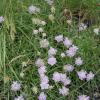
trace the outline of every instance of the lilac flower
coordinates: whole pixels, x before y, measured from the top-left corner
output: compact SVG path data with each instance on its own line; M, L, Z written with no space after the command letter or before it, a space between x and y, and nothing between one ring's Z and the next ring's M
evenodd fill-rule
M49 84L44 82L40 84L41 90L48 89L49 89Z
M44 62L43 59L39 58L38 58L35 63L37 67L38 66L39 67L44 66Z
M11 90L17 92L15 91L19 91L21 88L21 84L19 82L15 81L14 80L11 86Z
M57 62L56 58L54 57L50 57L48 60L48 64L52 66L56 64Z
M68 76L63 82L64 86L66 86L70 84L71 82L71 81Z
M100 29L98 28L96 28L93 30L96 35L99 35Z
M48 53L49 57L52 56L56 55L57 51L55 48L50 47L50 50L49 48Z
M63 86L63 87L59 89L59 94L63 95L64 96L68 95L69 93L69 89Z
M37 7L32 5L32 7L31 5L28 9L28 12L31 14L37 14L35 13L40 12L40 8Z
M41 83L48 83L49 81L48 77L45 75L42 77L41 78Z
M78 95L78 100L90 100L90 97L86 95L80 95L79 97Z
M47 97L45 93L44 95L44 92L41 92L38 98L40 100L46 100L46 96Z
M67 72L71 72L75 69L74 68L72 65L68 64L66 65L64 65L64 71Z
M40 74L43 74L47 72L45 66L41 66L38 70L39 75Z
M54 2L54 0L44 0L50 5L52 5Z
M58 43L63 41L63 35L59 35L55 37L55 39Z
M79 31L81 31L86 30L87 26L86 24L82 23L80 23L78 27L79 27Z
M43 48L47 48L49 45L49 41L46 39L42 39L40 42L40 47Z
M77 73L80 80L82 80L86 79L87 75L86 77L87 73L87 72L83 70L79 71Z
M61 80L60 73L56 72L53 73L53 78L52 78L55 82L59 82Z
M2 16L0 16L0 23L4 22L4 17Z
M87 81L88 81L93 79L94 77L94 76L93 72L89 72L89 74L87 74L87 79L86 77Z
M83 64L83 59L82 61L81 57L78 57L77 59L76 57L75 64L79 66Z
M21 96L15 97L14 100L24 100L24 98L21 94Z
M72 41L70 40L66 37L63 43L64 43L64 45L68 48L72 45Z

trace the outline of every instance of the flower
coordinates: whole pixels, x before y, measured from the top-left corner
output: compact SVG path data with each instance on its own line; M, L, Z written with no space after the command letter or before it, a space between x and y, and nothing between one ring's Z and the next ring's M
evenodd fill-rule
M41 21L41 25L44 25L42 26L46 25L46 22L45 21Z
M45 37L46 37L46 33L42 33L42 36Z
M14 80L11 86L11 90L17 92L15 91L19 91L21 88L21 84L19 82L15 81Z
M45 75L44 76L39 78L41 78L41 83L48 83L49 81L48 77Z
M69 48L70 49L66 51L66 53L68 57L72 57L75 56L76 53L78 49L78 47L74 45L73 45Z
M61 57L64 58L66 56L65 53L61 53Z
M40 100L46 100L46 96L47 97L45 93L44 95L44 92L41 92L38 98Z
M86 30L87 26L86 24L82 23L80 23L78 27L79 28L79 32L80 31Z
M38 70L39 75L40 74L43 74L47 72L46 69L46 67L45 66L41 66Z
M40 42L40 47L43 48L47 48L49 45L49 41L46 39L42 39Z
M54 15L55 11L55 7L53 5L51 8L51 13L53 13Z
M93 30L96 35L99 35L100 29L98 28L96 28Z
M32 90L34 94L37 94L38 93L38 89L35 85L33 88L32 86Z
M80 80L82 80L86 79L87 75L86 77L87 73L87 72L83 70L79 71L77 73Z
M32 20L33 24L40 25L41 25L41 20L37 18L32 18Z
M91 100L89 99L90 97L86 95L85 95L80 95L79 97L78 95L78 100Z
M83 59L82 61L81 57L78 57L77 59L76 57L75 64L79 66L83 64Z
M63 87L59 89L59 94L63 95L64 96L68 95L69 93L69 89L63 86Z
M52 66L56 64L57 62L56 58L54 57L50 57L48 60L48 64Z
M55 39L58 43L63 41L63 35L59 35L55 37Z
M35 34L35 35L39 33L39 31L37 30L33 30L33 34Z
M86 77L87 81L88 81L93 79L94 77L94 76L93 72L89 72L89 74L87 74L87 79Z
M68 64L66 66L65 64L63 68L65 72L71 72L75 69L74 68L72 65Z
M40 84L41 90L48 89L49 89L49 84L44 82Z
M35 6L31 5L30 7L29 5L28 12L31 14L37 14L35 13L40 12L40 8L39 8Z
M50 14L48 17L50 21L53 21L54 19L54 15Z
M64 86L66 86L70 84L71 83L71 79L70 81L69 77L68 77L64 80L63 81Z
M43 59L39 58L35 61L36 66L40 67L43 66L44 66L44 62Z
M49 48L48 53L49 57L52 56L56 55L57 51L58 50L52 47L50 47L50 50Z
M55 82L59 82L61 80L60 75L60 73L56 72L53 73L53 78L52 78Z
M42 33L44 31L43 28L42 29L41 27L37 30Z
M72 44L72 41L70 40L66 37L63 42L64 43L64 47L65 45L68 49Z
M14 100L24 100L24 98L21 94L21 96L15 97Z
M2 16L0 16L0 23L4 22L4 17Z
M50 5L51 5L55 2L53 0L44 0Z

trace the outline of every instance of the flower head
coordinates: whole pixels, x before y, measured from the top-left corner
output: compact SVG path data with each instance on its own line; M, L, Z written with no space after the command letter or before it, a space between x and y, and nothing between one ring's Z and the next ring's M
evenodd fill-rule
M75 64L79 66L83 64L83 59L82 61L81 57L78 57L77 59L76 57Z
M84 95L80 95L79 97L78 95L78 100L91 100L89 98L91 97Z
M28 12L31 14L37 14L35 13L40 12L40 8L39 8L35 6L31 5L30 7L29 5Z
M96 28L93 30L96 35L99 35L100 29L98 28Z
M57 62L56 58L55 57L52 57L48 58L48 64L52 66L56 64Z
M15 97L14 100L24 100L24 98L21 94L21 96Z
M59 89L59 94L63 95L64 96L68 95L69 93L69 89L63 86L63 87Z
M66 56L65 53L61 53L61 57L64 58Z
M0 23L4 22L4 17L2 16L0 16Z
M83 70L79 71L77 73L80 80L82 80L86 79L87 75L86 77L87 73L87 72Z
M68 64L66 66L65 64L63 68L65 72L71 72L75 69L74 68L72 65Z
M40 47L43 48L47 48L49 45L49 41L46 39L42 39L40 42Z
M59 35L55 37L55 39L58 43L63 41L63 35Z
M38 58L35 63L37 67L38 66L39 67L44 66L44 62L43 59L39 58Z
M53 78L52 78L55 82L59 82L61 80L60 73L56 72L53 73Z
M87 81L88 81L93 79L94 77L94 76L93 72L89 72L89 74L87 74L87 79L86 77Z
M19 82L15 81L14 80L11 86L11 90L17 92L15 91L19 91L21 88L21 84Z
M44 95L44 92L41 92L38 98L40 100L46 100L46 96L47 97L45 93Z
M58 50L52 47L50 47L50 50L49 48L48 53L49 57L52 56L56 55L57 51Z
M81 31L86 30L87 26L86 24L82 23L80 23L78 27L79 27L79 31Z
M50 5L52 5L54 2L54 0L44 0Z
M40 75L46 73L47 71L46 72L46 67L45 66L41 66L38 70L38 72Z

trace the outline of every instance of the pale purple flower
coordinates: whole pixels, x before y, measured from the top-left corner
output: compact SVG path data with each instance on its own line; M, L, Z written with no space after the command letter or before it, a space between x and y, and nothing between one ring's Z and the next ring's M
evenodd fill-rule
M70 84L71 82L71 81L68 76L63 82L64 86L66 86Z
M35 6L31 5L30 7L29 5L28 12L31 14L35 14L39 12L40 12L40 8L39 8Z
M21 95L22 96L15 97L14 100L25 100L23 96Z
M41 83L48 83L49 81L48 77L45 75L44 76L39 78L41 78Z
M82 61L81 57L79 57L75 59L75 64L79 66L83 64L83 59Z
M87 76L87 72L84 70L80 70L82 71L78 71L77 73L80 80L83 80L87 78L86 74Z
M61 53L61 57L64 58L66 56L65 53Z
M78 95L78 100L90 100L90 97L86 95L80 95L79 97Z
M65 72L71 72L75 69L74 68L72 65L68 64L63 66L65 67L63 68Z
M11 86L11 90L17 92L15 91L19 91L21 88L21 84L19 82L15 81L14 80Z
M44 0L50 5L52 5L54 2L54 0Z
M48 89L49 89L49 84L44 82L43 82L40 84L41 90Z
M42 27L41 27L37 30L41 33L44 31Z
M87 74L87 79L86 77L87 81L88 81L93 79L94 77L94 76L93 72L89 72L89 74Z
M65 45L68 49L72 44L72 41L70 40L66 37L63 42L64 43L64 47Z
M52 57L48 58L48 64L52 66L56 64L57 62L56 58L55 57Z
M49 41L46 39L42 39L40 42L40 47L43 48L47 48L49 45Z
M35 63L37 67L38 66L39 67L44 66L44 62L43 59L39 58L38 58Z
M38 70L39 75L40 74L43 74L47 72L46 69L46 67L45 66L41 66Z
M61 80L60 73L56 72L53 73L53 78L52 78L55 82L59 82Z
M4 22L4 17L2 16L0 16L0 23Z
M68 95L69 93L69 89L63 86L63 87L59 89L59 94L63 95L64 96Z
M61 82L64 82L65 81L67 77L66 74L60 73L60 78Z
M44 92L41 92L38 98L40 100L46 100L46 96L47 97L45 93L44 95Z
M55 37L55 39L58 43L63 41L63 35L59 35Z
M52 47L50 47L50 50L49 48L48 53L49 57L52 56L56 55L57 51L58 50Z

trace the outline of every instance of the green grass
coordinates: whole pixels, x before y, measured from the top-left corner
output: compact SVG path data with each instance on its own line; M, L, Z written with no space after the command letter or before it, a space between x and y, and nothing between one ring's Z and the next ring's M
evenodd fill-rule
M94 5L97 4L96 0L55 0L55 9L56 7L55 19L54 23L52 23L48 20L48 16L50 13L50 6L43 0L0 0L0 15L2 15L5 17L5 21L3 25L1 26L0 27L0 100L13 100L13 98L17 95L24 94L24 92L27 96L27 100L37 100L38 95L41 91L39 85L39 76L34 62L35 62L36 58L40 57L45 59L45 63L47 59L47 50L40 49L39 42L40 37L32 35L32 29L36 26L32 24L32 20L31 20L34 16L29 14L27 10L30 5L36 5L40 7L41 9L41 13L35 16L37 16L37 17L47 21L47 26L44 28L47 34L47 36L51 46L56 47L58 48L59 52L57 56L58 61L59 61L56 66L51 67L46 64L47 68L47 74L50 79L50 83L55 87L51 90L47 90L46 92L47 96L47 100L76 100L79 94L85 94L90 96L92 100L94 100L94 93L100 93L100 40L100 36L95 35L93 32L93 28L97 26L100 26L100 16L99 18L100 13L96 10L99 9ZM69 73L69 77L72 79L72 83L70 87L70 92L69 96L65 97L61 96L58 92L58 87L62 86L60 85L62 84L55 84L52 80L52 75L54 71L57 71L62 72L62 66L67 63L74 63L74 59L60 59L59 55L60 51L64 50L64 47L56 44L54 42L54 37L59 33L64 34L64 36L66 36L72 39L74 44L76 44L79 48L79 50L77 54L83 58L84 60L84 65L80 67L76 68L76 70L84 69L87 71L92 71L96 74L94 80L88 82L84 81L80 81L77 76L75 71L70 74ZM80 8L81 10L85 8L87 11L91 12L90 15L91 16L96 19L96 24L90 27L85 31L78 33L76 27L76 25L73 25L73 27L68 27L65 22L64 25L61 20L61 14L64 8L69 8L72 12ZM12 81L16 80L22 82L22 88L20 92L16 93L15 93L10 90L10 86L12 82ZM34 94L31 89L33 86L37 86L39 90L38 89L38 94ZM22 67L22 62L26 61L25 62L29 61L29 62L26 67ZM20 75L21 72L24 72L25 75L24 78L21 78ZM9 77L11 79L7 82L6 83L5 78ZM38 55L38 52L41 52L41 55Z

